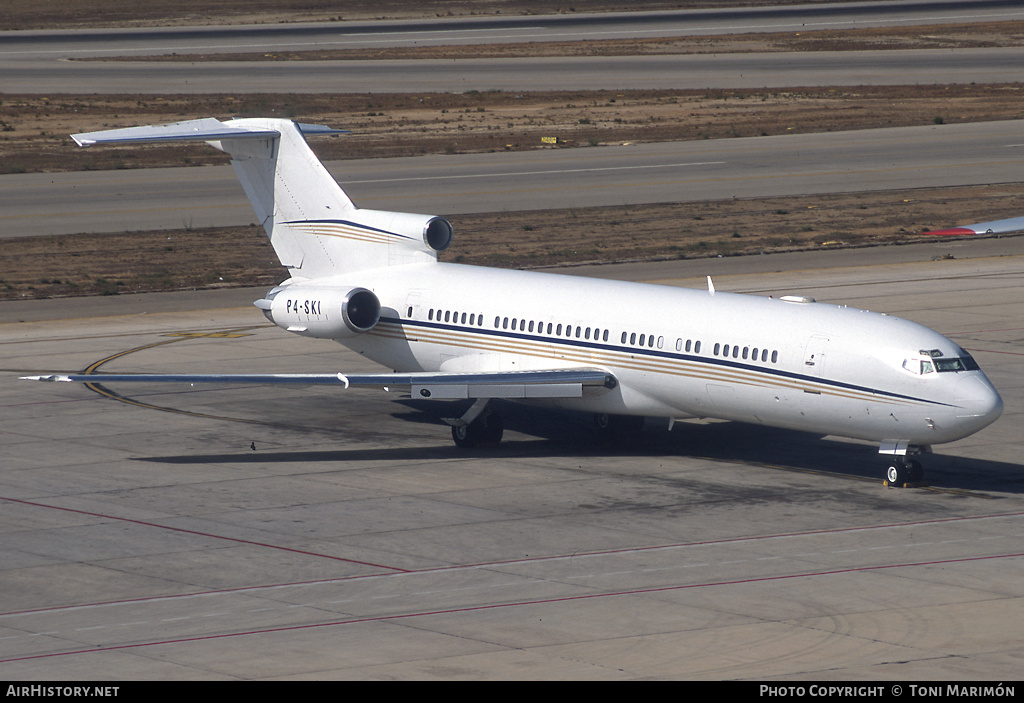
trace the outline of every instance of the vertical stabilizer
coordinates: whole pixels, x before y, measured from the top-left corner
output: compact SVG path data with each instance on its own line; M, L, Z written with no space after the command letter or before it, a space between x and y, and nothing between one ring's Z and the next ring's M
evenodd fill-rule
M224 122L209 118L164 125L121 129L72 135L80 146L109 143L203 141L231 155L233 167L282 264L289 269L293 277L314 279L401 263L436 260L436 253L451 242L451 226L445 220L429 216L358 209L310 149L305 135L339 133L328 128L279 119L242 119Z
M259 222L266 230L280 262L296 276L316 278L347 270L345 257L338 247L324 246L306 229L295 224L345 217L356 210L352 202L309 148L298 125L290 121L247 119L228 123L233 128L240 127L256 132L274 131L276 136L269 139L222 139L211 144L232 155L232 165L254 209Z

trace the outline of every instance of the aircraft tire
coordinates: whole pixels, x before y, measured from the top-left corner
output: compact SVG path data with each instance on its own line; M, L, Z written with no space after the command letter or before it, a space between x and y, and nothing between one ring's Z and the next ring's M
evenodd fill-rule
M601 440L608 441L615 441L629 438L634 439L639 436L643 428L645 420L644 416L615 415L602 413L594 414L594 425Z
M482 443L490 445L496 445L501 442L503 435L503 423L500 415L491 412L485 419L483 432Z
M907 461L907 480L914 483L923 481L924 476L924 469L920 462L912 459Z
M924 472L923 467L920 462L914 459L900 458L895 458L888 463L886 470L886 481L890 486L903 487L908 483L916 483L923 480Z
M905 471L899 461L892 461L887 465L886 472L886 480L889 486L898 487L902 487L906 480Z
M484 416L478 418L468 425L452 426L452 435L454 443L461 448L472 448L483 445L497 445L503 437L503 424L499 415L493 413L489 413Z
M473 435L469 425L464 426L452 426L451 432L454 443L461 448L471 448L476 446Z

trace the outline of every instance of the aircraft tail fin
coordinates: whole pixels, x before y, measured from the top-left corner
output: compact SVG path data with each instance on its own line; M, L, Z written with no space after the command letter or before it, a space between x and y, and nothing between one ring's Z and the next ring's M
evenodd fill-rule
M78 145L202 141L229 154L236 173L281 262L296 277L312 279L390 265L436 260L437 252L447 248L452 238L451 225L444 219L432 216L358 209L307 145L305 136L343 133L323 126L298 123L282 119L241 119L224 122L211 118L162 125L146 126L71 135Z

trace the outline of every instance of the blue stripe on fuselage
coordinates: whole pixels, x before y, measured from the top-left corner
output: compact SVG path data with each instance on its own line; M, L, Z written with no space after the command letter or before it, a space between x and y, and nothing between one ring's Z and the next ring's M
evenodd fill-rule
M502 338L561 345L573 348L643 355L663 359L676 360L759 373L780 378L828 386L838 389L868 393L894 399L925 403L946 407L954 407L949 404L840 381L807 375L770 367L750 364L716 357L599 342L493 329L482 327L465 326L421 320L381 317L381 321L407 327L417 327L466 333L473 333Z

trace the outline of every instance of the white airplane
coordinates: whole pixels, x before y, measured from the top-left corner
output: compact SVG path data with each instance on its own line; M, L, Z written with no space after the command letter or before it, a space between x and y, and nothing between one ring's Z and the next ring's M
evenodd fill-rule
M955 343L924 326L895 317L798 297L774 298L716 292L709 276L707 291L437 262L437 253L452 244L452 226L440 217L357 208L309 149L305 136L336 133L329 128L277 119L241 119L224 122L212 119L72 135L79 145L200 140L230 154L237 174L282 263L292 276L254 303L276 325L302 336L333 339L396 372L371 374L234 374L230 375L50 374L33 380L96 382L155 381L325 384L407 390L416 398L475 400L463 416L449 420L456 445L465 446L500 442L503 424L487 404L494 398L515 399L593 413L601 430L639 429L645 417L682 418L709 417L872 441L887 458L886 482L898 486L921 480L923 472L916 455L977 432L1001 416L1002 398L971 356Z

